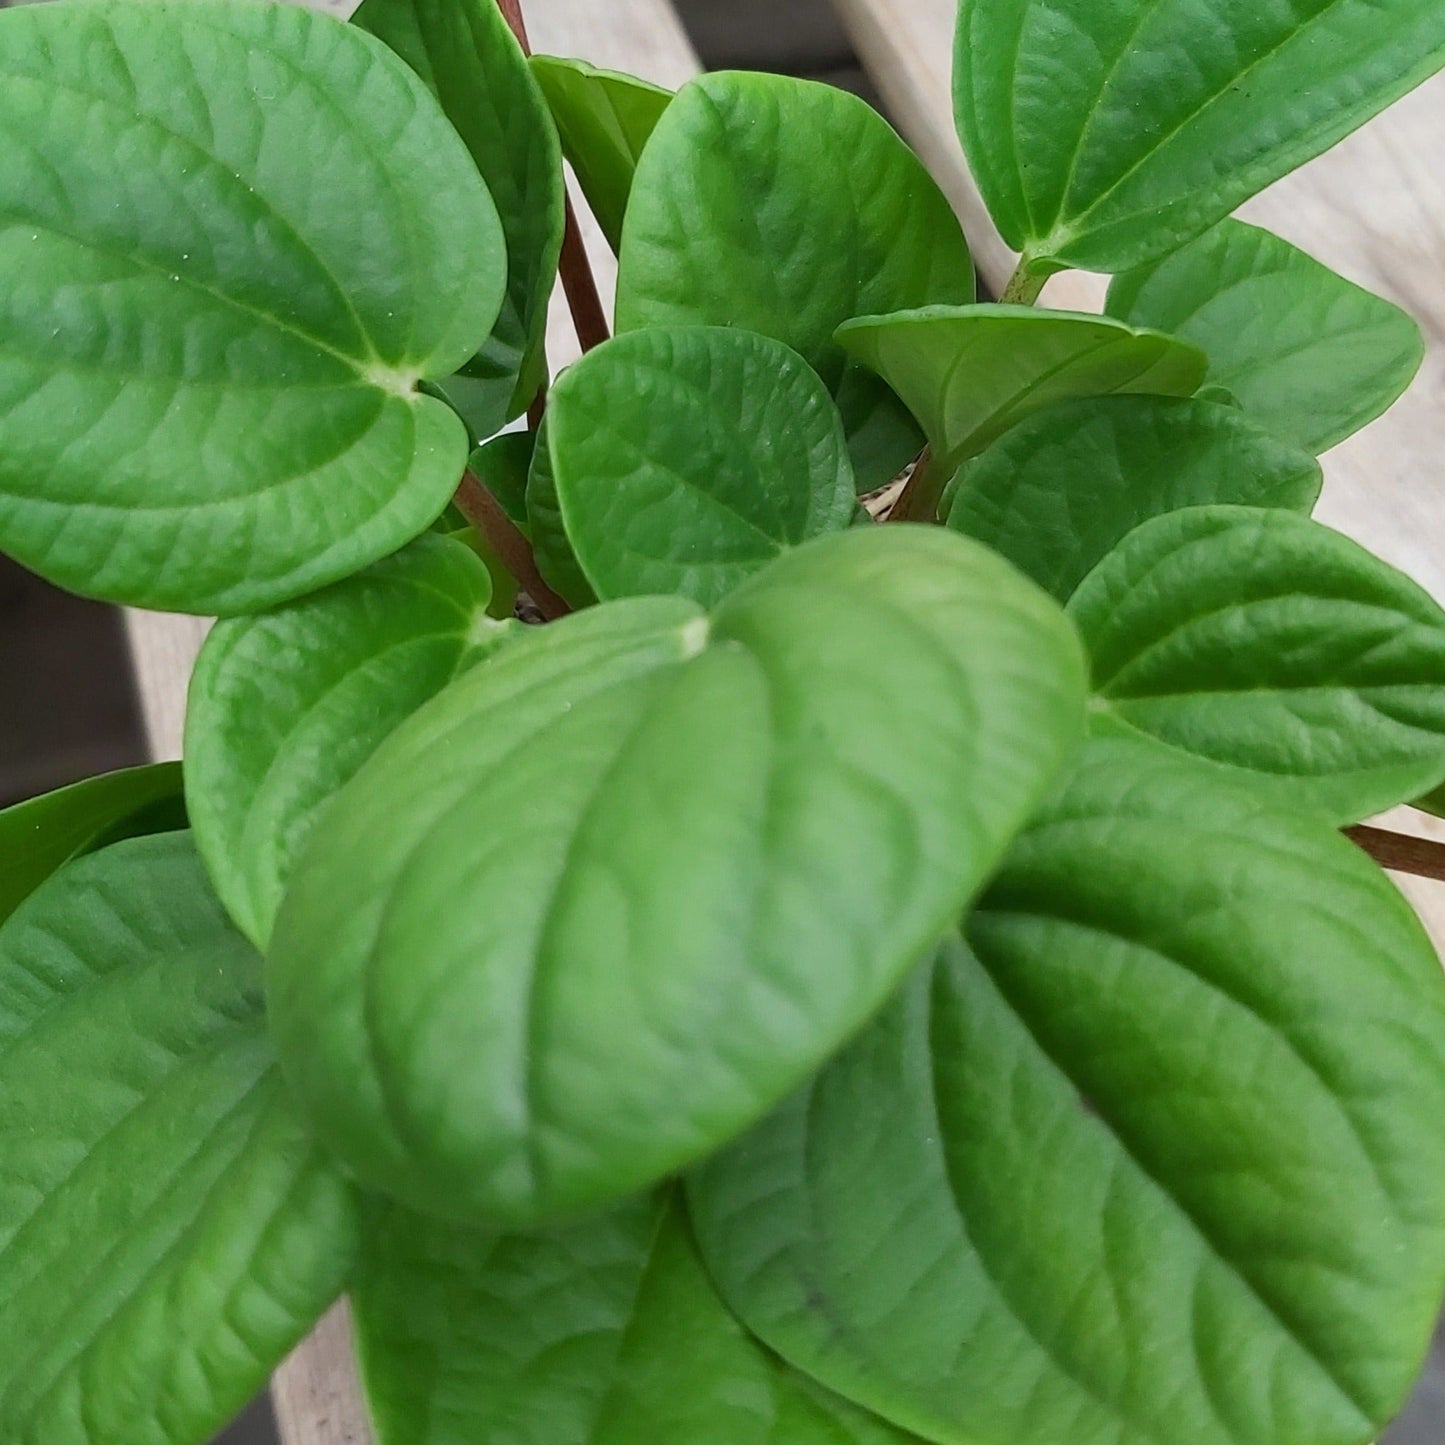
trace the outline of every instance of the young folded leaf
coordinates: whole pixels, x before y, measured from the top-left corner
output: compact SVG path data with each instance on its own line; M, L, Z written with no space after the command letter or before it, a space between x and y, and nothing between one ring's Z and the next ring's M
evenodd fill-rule
M623 223L638 159L674 93L631 75L595 67L584 61L537 55L530 63L560 133L562 146L590 207L614 252L620 251Z
M1115 273L1163 256L1226 216L1250 196L1325 150L1434 73L1445 61L1445 10L1434 0L1295 0L1285 4L1245 4L1222 0L961 0L953 92L958 130L990 212L1008 244L1045 268L1065 265Z
M1218 503L1284 508L1309 514L1318 498L1323 478L1314 456L1272 435L1238 410L1210 402L1147 396L1117 396L1087 399L1050 408L1026 419L992 444L959 474L947 518L948 525L993 547L1060 600L1066 602L1089 571L1140 523L1180 508Z
M485 440L528 407L545 378L546 360L543 348L549 302L556 279L564 226L564 187L560 144L542 94L496 0L363 0L352 22L384 42L416 72L435 95L465 143L499 211L506 243L507 291L490 338L458 374L442 382L440 387L466 418L475 441Z
M1209 355L1209 382L1223 387L1271 430L1319 453L1343 440L1386 411L1411 383L1424 358L1424 341L1418 324L1398 307L1352 283L1277 236L1235 220L1227 220L1172 256L1117 277L1109 290L1107 311L1131 324L1158 327L1192 341Z
M282 1090L263 1020L260 958L224 919L187 834L128 841L69 865L21 906L0 931L0 1277L5 1347L0 1353L0 1416L6 1445L196 1445L225 1425L340 1292L355 1259L356 1223L350 1189L312 1143Z
M85 5L34 6L0 11L0 270L6 278L0 302L0 547L49 579L86 596L196 613L251 611L320 587L393 551L439 515L465 464L468 437L454 413L415 386L455 370L483 341L501 305L507 265L496 211L457 135L415 76L377 41L326 16L291 7L207 0L167 7L103 0Z
M721 72L686 85L664 113L639 163L623 235L617 293L617 329L696 323L739 326L787 342L818 370L842 412L861 489L870 491L899 473L922 444L916 425L882 382L848 358L833 339L837 326L850 318L936 303L972 303L976 282L967 244L945 197L918 160L881 116L859 99L830 86L777 76Z
M1249 785L1292 805L1317 809L1338 823L1353 823L1416 797L1445 780L1445 614L1422 588L1338 533L1292 513L1216 505L1176 512L1141 525L1088 576L1068 606L1092 654L1097 726L1142 736L1246 775Z
M764 1341L829 1387L942 1445L1155 1445L1365 1445L1402 1405L1430 1336L1445 1275L1445 988L1426 935L1383 873L1328 826L1276 811L1204 770L1122 741L1082 750L1069 783L1020 838L968 925L969 947L954 939L847 1053L759 1129L697 1173L689 1195L705 1259L726 1300Z
M208 636L191 682L186 728L186 792L195 839L218 893L238 928L264 949L291 869L322 808L393 730L506 632L486 615L492 589L485 564L462 543L433 535L420 538L404 551L329 589L270 613L221 623Z
M937 467L948 474L1030 414L1065 400L1122 393L1192 396L1204 378L1208 360L1194 347L1171 336L1127 326L1111 318L1012 305L940 306L852 320L838 329L838 341L848 352L886 379L924 427Z
M942 529L894 527L836 533L793 550L732 592L710 618L685 599L631 599L591 609L519 640L461 678L399 730L328 807L301 858L278 918L267 965L271 1022L289 1078L323 1136L371 1184L420 1209L454 1218L531 1225L623 1199L707 1153L776 1105L876 1010L986 879L1081 731L1083 679L1077 640L1057 606L988 550Z
M382 1204L370 1212L353 1302L364 1383L381 1445L611 1445L666 1441L671 1445L917 1445L916 1441L814 1383L760 1346L727 1312L701 1264L682 1205L663 1195L647 1197L551 1234L515 1235L465 1230Z
M748 576L811 537L848 528L857 506L855 481L840 416L820 378L795 351L769 338L729 327L658 328L619 336L570 367L552 391L546 430L551 462L549 472L568 541L597 598L670 593L711 607Z

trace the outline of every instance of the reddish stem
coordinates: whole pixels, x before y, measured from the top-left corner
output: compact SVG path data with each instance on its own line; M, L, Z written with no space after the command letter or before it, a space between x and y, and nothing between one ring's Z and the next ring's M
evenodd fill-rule
M1445 844L1367 826L1346 828L1346 836L1383 867L1394 872L1445 882Z
M531 546L492 494L471 471L466 471L454 498L455 504L471 526L479 532L549 622L571 612L569 604L549 587L539 572Z

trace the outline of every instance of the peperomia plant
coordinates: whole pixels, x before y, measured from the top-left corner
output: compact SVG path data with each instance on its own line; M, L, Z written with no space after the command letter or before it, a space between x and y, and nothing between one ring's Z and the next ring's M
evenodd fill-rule
M58 584L113 602L218 616L192 679L184 762L89 781L0 814L0 1439L6 1445L194 1445L223 1423L343 1292L378 1445L1365 1445L1402 1404L1445 1291L1445 980L1421 926L1349 827L1445 785L1445 612L1413 582L1314 520L1322 451L1388 408L1420 364L1421 334L1405 314L1228 212L1445 64L1445 1L961 0L955 99L968 161L1020 268L1001 303L978 302L968 244L938 187L883 119L856 98L796 79L717 73L670 93L575 61L527 58L520 14L491 0L365 0L353 20L231 0L59 3L0 15L0 547ZM564 154L620 262L610 339L564 189ZM1107 316L1040 308L1046 277L1070 265L1113 273ZM543 328L559 262L586 356L551 377Z

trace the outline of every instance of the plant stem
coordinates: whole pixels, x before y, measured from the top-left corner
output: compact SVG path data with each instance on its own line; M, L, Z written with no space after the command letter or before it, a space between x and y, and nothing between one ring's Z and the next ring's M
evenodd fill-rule
M469 469L464 475L454 499L456 507L491 547L548 621L567 615L571 610L569 604L549 587L538 570L531 545L507 515L496 498Z
M947 479L935 464L931 449L925 448L918 458L912 474L889 514L889 522L910 521L932 523L938 522L938 508Z
M1025 255L1021 260L1006 286L1000 299L1002 303L1031 306L1036 303L1049 277L1047 272L1035 274L1032 260Z
M1367 826L1359 826L1345 829L1346 836L1384 868L1394 872L1445 882L1445 844Z

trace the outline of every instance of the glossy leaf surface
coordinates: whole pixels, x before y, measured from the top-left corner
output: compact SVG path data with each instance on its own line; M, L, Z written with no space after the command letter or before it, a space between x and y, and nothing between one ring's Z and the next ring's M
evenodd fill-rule
M839 328L838 339L847 351L884 377L917 417L934 452L934 464L948 473L1033 412L1063 401L1122 393L1191 396L1204 378L1207 361L1196 348L1163 334L1132 328L1110 318L1011 305L982 305L962 307L936 307L854 320Z
M1445 60L1445 11L1433 0L1305 0L1259 4L1226 0L961 0L953 91L957 121L972 170L997 225L1013 249L1060 264L1115 273L1167 254L1226 216L1249 197L1326 149L1435 72Z
M498 210L506 242L507 292L489 340L459 375L443 383L443 388L466 417L476 440L484 440L526 409L545 377L544 337L549 300L556 278L564 225L561 147L546 104L521 49L495 0L363 0L352 22L379 38L418 74L437 98L469 150Z
M842 411L862 489L890 481L918 451L917 428L881 382L850 359L833 339L837 326L850 318L936 303L971 303L975 293L974 269L958 223L937 185L888 124L863 101L832 87L775 75L721 73L685 85L663 116L639 163L621 249L617 306L617 329L696 323L739 326L784 341L817 369Z
M1420 587L1343 536L1294 514L1222 506L1192 509L1149 521L1134 532L1089 575L1068 606L1091 651L1100 727L1119 727L1233 769L1247 771L1246 783L1293 803L1319 808L1337 822L1352 823L1417 796L1445 780L1445 613Z
M1322 481L1320 466L1309 453L1278 439L1234 408L1197 400L1120 395L1065 404L1033 415L1004 435L960 473L947 524L995 548L1062 601L1067 600L1090 570L1138 524L1180 508L1218 503L1284 508L1308 513L1318 498Z
M190 690L186 735L186 788L192 827L216 889L240 930L264 949L292 866L322 807L398 725L451 681L500 627L485 615L492 591L486 566L460 542L429 535L363 573L305 599L257 617L229 620L214 628L201 651Z
M331 805L304 853L278 919L268 962L271 1022L289 1077L320 1132L369 1182L418 1208L455 1217L532 1224L622 1199L708 1152L785 1097L878 1007L985 879L1082 727L1078 643L1054 604L987 550L944 530L897 527L835 533L791 552L732 592L710 619L685 599L632 599L589 610L521 639L460 679L397 732Z
M1130 324L1158 327L1194 342L1210 357L1209 383L1226 388L1243 407L1279 435L1321 453L1384 413L1411 383L1424 359L1424 343L1418 324L1397 306L1359 287L1272 233L1229 219L1172 256L1114 279L1107 310Z
M728 327L653 328L615 338L567 370L551 394L547 426L552 475L567 539L596 596L603 598L672 593L711 607L743 579L809 538L848 527L856 505L855 481L840 417L820 379L797 353L770 338Z
M198 613L251 611L326 584L394 550L438 516L464 465L468 439L454 413L414 387L456 369L486 337L503 293L505 261L496 213L459 139L415 77L377 42L333 19L296 8L205 0L174 6L103 3L6 10L0 18L0 270L7 277L0 309L0 548L69 590L117 601Z
M1445 1280L1445 984L1426 936L1384 874L1327 826L1275 811L1203 770L1119 741L1086 748L1069 784L1023 835L969 923L971 948L954 941L847 1053L760 1129L699 1172L690 1197L706 1261L727 1300L765 1341L827 1385L944 1445L1013 1445L1026 1441L1137 1445L1178 1438L1199 1445L1364 1445L1398 1409L1421 1363Z
M562 145L590 207L614 252L620 250L623 223L639 157L674 93L632 75L598 68L580 60L537 55L530 62L561 136Z
M125 842L71 864L33 895L0 930L0 1294L4 1301L5 1349L0 1352L0 1415L7 1445L194 1445L225 1425L344 1286L356 1249L350 1190L316 1149L282 1092L262 1018L260 958L226 922L185 833Z

